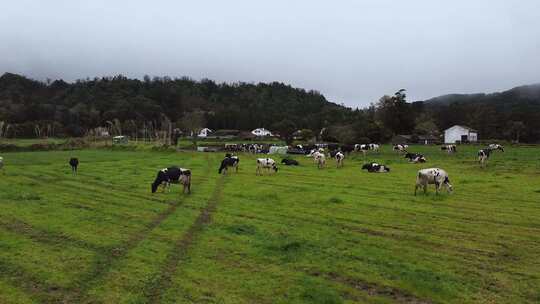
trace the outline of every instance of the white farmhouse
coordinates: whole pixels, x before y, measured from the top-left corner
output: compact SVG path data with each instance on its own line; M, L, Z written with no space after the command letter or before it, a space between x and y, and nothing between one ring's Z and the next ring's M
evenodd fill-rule
M444 131L444 142L448 144L453 144L458 141L463 142L475 142L478 140L478 136L477 131L466 126L454 125Z
M273 134L268 130L264 128L258 128L253 130L250 132L256 136L273 136Z
M210 134L214 131L208 128L204 128L200 130L198 134L198 137L206 137L210 135Z

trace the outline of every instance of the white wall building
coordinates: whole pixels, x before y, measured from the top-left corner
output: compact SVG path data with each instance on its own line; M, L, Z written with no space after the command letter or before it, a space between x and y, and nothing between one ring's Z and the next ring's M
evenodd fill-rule
M453 144L458 141L463 142L477 142L478 138L478 134L477 131L466 126L454 125L444 131L444 142L447 144Z
M264 128L258 128L253 130L250 132L256 136L273 136L273 134L268 130Z
M214 131L208 128L204 128L200 130L198 134L198 137L206 137L210 135L210 134Z

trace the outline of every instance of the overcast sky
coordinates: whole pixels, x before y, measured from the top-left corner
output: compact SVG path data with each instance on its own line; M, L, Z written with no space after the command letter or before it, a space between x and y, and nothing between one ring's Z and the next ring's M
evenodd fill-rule
M19 73L36 79L61 78L69 81L81 78L121 74L142 79L142 75L202 78L231 82L258 82L281 81L301 88L318 90L331 101L361 107L401 88L408 89L409 100L420 100L444 94L501 91L520 84L540 83L540 2L536 0L492 0L334 1L305 0L241 1L138 1L102 0L82 1L0 0L0 73L7 72Z

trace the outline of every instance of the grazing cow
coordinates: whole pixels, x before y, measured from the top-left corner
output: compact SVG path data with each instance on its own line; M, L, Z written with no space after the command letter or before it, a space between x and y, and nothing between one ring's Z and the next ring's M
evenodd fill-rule
M377 163L367 163L369 164L365 164L362 166L362 170L366 170L371 173L386 173L390 171L390 168L384 165L381 165Z
M426 169L419 169L416 181L415 190L414 194L416 195L418 188L423 188L425 195L427 192L427 188L428 184L434 184L436 189L436 194L438 194L444 184L445 188L446 187L448 192L451 193L453 189L450 183L448 175L446 171L442 169L436 168L430 168Z
M423 163L427 161L425 157L421 154L413 153L406 153L404 157L409 159L409 162L419 163Z
M262 169L266 169L269 173L273 169L276 174L278 170L276 163L273 159L269 158L259 158L255 161L257 162L256 175L263 175Z
M159 171L154 182L151 185L151 189L152 193L155 193L159 186L163 186L165 188L170 192L170 183L178 183L180 182L183 186L183 194L187 190L190 194L191 178L191 170L178 167L174 166L172 167L166 168Z
M335 155L336 163L336 167L338 168L343 166L343 163L345 156L342 152L338 151Z
M324 167L325 165L326 159L326 155L325 157L324 153L317 151L316 151L312 153L313 159L314 157L314 162L317 163L318 168L320 169Z
M500 150L502 152L504 152L504 147L502 145L496 144L490 144L488 147L488 149L493 150L491 151Z
M238 156L233 156L229 153L227 153L225 157L222 161L219 170L218 168L218 173L221 174L221 173L225 174L228 172L228 168L231 167L235 168L235 171L238 172L239 159Z
M393 150L395 151L402 152L406 152L408 148L408 145L404 144L397 144L393 146Z
M281 163L286 165L289 166L298 166L299 164L299 162L293 159L282 159Z
M78 168L79 162L78 158L71 158L69 161L70 166L71 166L73 176L77 174L77 170Z
M492 151L491 149L487 148L486 149L482 149L478 151L478 160L481 166L482 166L486 165Z
M441 150L443 151L446 150L448 154L451 154L457 152L457 148L456 145L450 144L452 145L445 145L441 146Z

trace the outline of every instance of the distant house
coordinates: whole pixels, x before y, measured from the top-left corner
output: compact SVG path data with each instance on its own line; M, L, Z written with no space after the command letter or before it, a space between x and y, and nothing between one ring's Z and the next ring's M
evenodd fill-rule
M273 134L268 130L264 128L259 128L252 130L251 133L256 136L260 137L267 136L273 136Z
M478 132L475 130L466 126L454 125L444 131L444 142L448 144L452 144L458 142L477 142L478 138Z
M210 134L214 131L208 128L204 128L200 130L198 134L198 137L206 137L210 135Z

